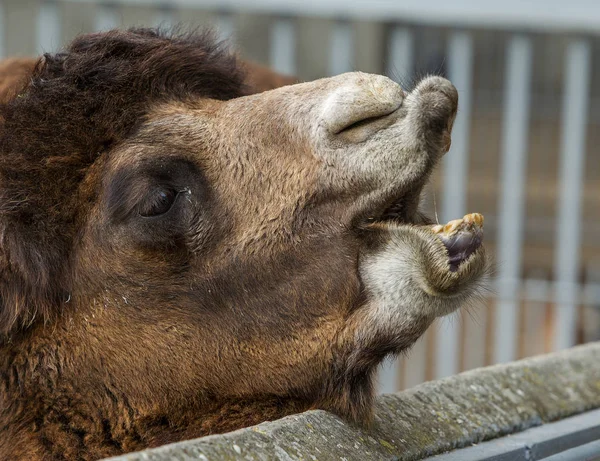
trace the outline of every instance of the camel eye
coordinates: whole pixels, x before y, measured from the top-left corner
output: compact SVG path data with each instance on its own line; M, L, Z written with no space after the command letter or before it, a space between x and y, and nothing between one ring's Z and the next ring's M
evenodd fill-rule
M155 217L167 213L173 205L179 193L172 189L162 188L158 188L151 192L146 199L140 206L139 213L142 217Z

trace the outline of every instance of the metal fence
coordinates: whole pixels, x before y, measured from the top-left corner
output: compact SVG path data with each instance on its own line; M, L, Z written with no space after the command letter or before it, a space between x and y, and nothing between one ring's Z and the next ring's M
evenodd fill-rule
M460 91L460 107L453 134L452 148L424 197L425 205L446 221L476 210L486 216L487 242L497 262L493 294L481 309L439 321L417 344L410 354L383 368L380 378L382 391L392 391L469 368L562 348L598 337L600 326L600 159L596 147L600 141L600 3L595 0L505 0L501 3L477 0L429 0L321 0L317 3L295 0L125 0L105 3L92 0L53 1L5 0L0 3L0 51L1 55L26 52L54 50L77 32L107 29L127 25L213 24L244 53L285 73L311 78L357 69L384 73L403 82L412 82L420 73L445 72ZM72 18L73 10L79 10L78 22Z

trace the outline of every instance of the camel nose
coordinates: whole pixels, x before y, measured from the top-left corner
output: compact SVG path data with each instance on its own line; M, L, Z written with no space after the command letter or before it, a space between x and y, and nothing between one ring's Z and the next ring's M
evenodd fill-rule
M435 76L431 76L422 80L417 86L413 92L418 100L423 119L427 120L428 128L434 132L442 132L442 154L446 153L450 150L452 128L457 113L458 101L458 92L452 83L443 77Z
M385 76L355 72L339 75L331 79L335 89L325 99L321 116L321 121L330 135L337 137L348 142L360 142L376 132L390 125L395 119L395 114L402 105L404 98L404 93L399 85Z

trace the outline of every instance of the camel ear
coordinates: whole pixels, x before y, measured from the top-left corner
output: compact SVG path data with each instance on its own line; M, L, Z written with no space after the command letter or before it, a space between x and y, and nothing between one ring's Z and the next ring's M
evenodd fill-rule
M37 64L40 59L26 58L11 58L0 61L0 103L6 103L17 95L27 83L30 79Z
M283 75L276 72L267 67L258 64L253 62L240 60L246 72L246 76L245 83L250 90L250 94L258 93L284 86L299 83L299 80L295 77Z

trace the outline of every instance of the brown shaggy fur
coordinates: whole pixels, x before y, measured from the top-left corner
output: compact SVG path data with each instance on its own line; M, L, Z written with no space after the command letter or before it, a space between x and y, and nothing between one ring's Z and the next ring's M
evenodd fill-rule
M458 98L449 82L431 79L419 86L401 107L377 117L363 111L403 96L392 82L358 74L254 94L293 81L241 61L206 34L170 35L146 29L79 36L63 53L4 64L16 72L0 86L0 256L0 460L90 460L204 435L227 431L312 408L329 409L353 421L366 422L372 417L373 371L386 355L407 349L438 314L450 312L470 296L485 264L478 251L455 272L449 272L448 256L441 241L422 225L425 221L416 210L421 187L446 145ZM339 87L368 98L356 105L359 114L332 135L323 132L315 113ZM394 286L371 270L392 251L391 261L410 262L416 282L408 287L402 308L377 285ZM380 148L367 142L389 129L404 130L397 156L387 149L398 138L393 132L373 160L372 170L362 168L365 156L353 163L351 149ZM364 220L376 210L382 217L391 204L398 223L365 227ZM382 85L376 98L361 88L375 88ZM415 146L419 146L411 161L402 160ZM392 173L393 188L385 184L386 171ZM369 180L359 176L382 168ZM342 113L335 109L326 122Z
M0 109L0 116L4 120L0 135L0 172L3 187L0 193L0 214L3 224L3 241L4 263L11 267L11 280L3 279L0 291L4 305L0 313L0 332L5 334L16 325L28 325L37 316L48 320L53 308L69 293L67 274L63 274L77 219L75 202L81 200L76 191L89 166L103 153L119 142L138 125L153 104L159 101L184 100L195 97L230 99L245 94L244 74L234 57L207 35L193 35L169 39L149 30L140 30L132 33L116 32L79 37L63 54L45 56L36 67L26 90ZM95 197L84 197L90 202Z

